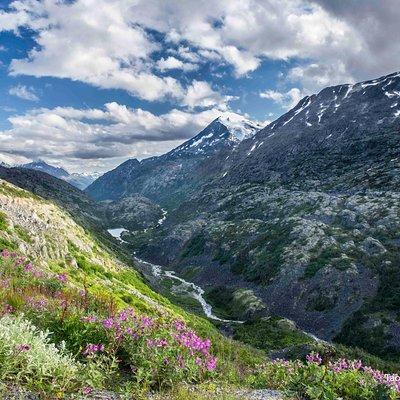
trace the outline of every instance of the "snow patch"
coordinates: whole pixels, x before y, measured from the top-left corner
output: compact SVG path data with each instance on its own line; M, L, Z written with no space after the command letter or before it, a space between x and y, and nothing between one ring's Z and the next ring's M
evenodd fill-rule
M310 105L311 101L311 98L308 98L308 101L300 108L294 112L293 116L286 121L282 126L284 126L292 120L293 120L293 118Z
M251 148L247 155L248 156L254 151L257 146L257 143L255 143Z
M395 91L391 92L385 91L385 96L389 97L387 98L400 97L400 91Z
M229 114L227 117L226 115L218 117L218 121L226 127L229 131L233 137L234 141L241 141L251 137L259 130L263 127L259 124L246 119L236 114Z
M344 99L346 99L350 93L353 89L353 85L348 85L347 90L343 98Z

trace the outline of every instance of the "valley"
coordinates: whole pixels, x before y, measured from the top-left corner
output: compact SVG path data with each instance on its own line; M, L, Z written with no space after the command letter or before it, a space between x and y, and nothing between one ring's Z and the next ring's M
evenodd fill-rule
M399 119L393 112L391 93L400 88L400 74L392 74L373 81L324 89L321 93L307 97L286 114L263 129L244 119L232 121L218 118L192 139L162 156L141 160L129 160L97 179L84 192L39 169L0 166L2 225L1 237L3 274L21 287L16 291L7 282L2 289L5 301L1 318L27 313L40 330L50 328L69 346L67 351L99 351L100 345L89 341L102 340L110 350L102 368L79 356L76 361L94 369L96 376L105 376L105 368L112 368L113 384L85 376L93 393L106 387L119 397L122 386L139 398L152 389L162 394L172 388L163 379L173 380L175 389L183 381L190 385L215 381L216 359L222 360L217 374L228 374L223 380L227 395L252 399L272 388L277 398L303 392L295 381L302 374L312 382L317 374L336 374L336 363L347 357L343 378L355 373L353 392L358 393L360 383L372 370L374 375L398 371L399 342L399 293L400 167ZM130 324L123 335L116 321L128 308L140 313L140 321L156 318L156 329L143 336L148 344L130 343ZM152 360L152 367L161 376L157 382L150 375L138 384L125 381L125 363L145 363L128 350L128 342ZM194 349L187 354L177 338L175 318L197 332L185 331L187 335L203 335L211 338L205 353L193 362ZM47 308L54 289L38 290L39 285L53 285L56 279L69 282L59 290L63 299L75 305L64 310L60 304ZM26 276L33 266L10 275L9 264L20 256L40 267L34 278L46 281L33 283ZM399 389L382 379L369 387L371 399L381 389L390 396ZM162 358L176 352L179 365L167 373ZM102 320L102 326L82 327L76 318L86 322ZM44 306L31 309L31 291ZM112 325L122 344L107 334ZM354 367L356 362L358 358L371 367ZM155 347L160 349L153 356L145 352ZM73 337L81 330L86 333L79 340ZM92 300L77 300L77 292ZM134 379L139 379L139 371L133 370ZM342 393L339 381L334 391ZM178 369L183 362L191 367ZM182 362L180 351L188 357ZM75 377L77 386L84 384ZM32 387L33 391L49 389ZM350 123L358 119L357 127Z
M230 124L218 119L193 139L164 155L141 161L128 161L102 177L86 190L89 195L104 202L131 198L135 192L167 211L162 225L158 229L155 217L152 226L132 231L123 237L139 257L173 271L204 289L206 297L225 318L241 320L278 316L291 319L302 329L323 339L360 347L379 356L397 358L399 353L397 290L400 281L398 277L398 255L400 159L399 122L395 97L400 85L399 72L370 81L327 88L319 93L302 99L294 108L264 128L222 147L214 147L213 142L230 130ZM123 221L128 229L129 217Z
M400 400L400 40L400 0L0 0L0 400Z

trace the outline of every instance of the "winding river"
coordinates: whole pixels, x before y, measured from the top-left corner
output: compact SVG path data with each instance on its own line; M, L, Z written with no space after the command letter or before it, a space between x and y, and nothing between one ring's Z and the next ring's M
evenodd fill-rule
M134 259L139 265L145 274L150 275L158 280L161 280L166 278L179 282L179 286L190 296L199 302L206 317L216 321L231 323L243 323L243 321L228 320L222 319L215 315L212 311L212 307L204 298L204 290L199 286L176 275L174 271L164 270L161 266L153 264L134 256ZM127 230L123 228L116 228L114 229L108 229L108 232L115 238L122 242L126 243L121 236L123 232L127 232Z

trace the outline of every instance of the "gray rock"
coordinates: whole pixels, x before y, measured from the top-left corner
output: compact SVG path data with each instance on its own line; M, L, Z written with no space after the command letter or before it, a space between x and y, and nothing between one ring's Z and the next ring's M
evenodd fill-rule
M362 243L361 248L365 253L371 256L379 255L386 252L386 248L382 245L380 241L371 237L367 237Z

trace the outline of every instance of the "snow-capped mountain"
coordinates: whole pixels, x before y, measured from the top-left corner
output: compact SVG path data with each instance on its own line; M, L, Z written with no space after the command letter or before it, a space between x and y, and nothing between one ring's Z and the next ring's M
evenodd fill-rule
M63 168L54 166L51 165L42 160L38 160L30 163L20 165L19 167L27 169L35 170L44 172L55 177L66 181L79 189L84 190L88 186L96 179L99 177L95 174L92 175L83 173L82 174L76 173L71 174Z
M106 173L87 188L87 192L97 200L114 200L135 194L141 194L155 201L173 201L177 194L176 189L180 192L184 191L185 195L200 184L204 177L210 178L209 173L205 171L204 161L212 156L229 152L245 139L249 138L261 129L260 125L233 113L226 113L225 116L217 118L198 134L181 145L162 156L149 158L141 161L135 160L129 160L119 166L115 169ZM214 167L215 174L220 169L221 165ZM225 161L225 156L220 158Z
M171 151L165 155L166 157L171 156L176 157L176 156L204 154L210 154L218 152L223 148L232 147L236 145L245 139L249 138L263 127L259 124L251 121L233 113L228 116L220 116L212 122L202 131L194 137Z
M231 157L232 166L224 179L236 184L240 181L249 181L265 182L272 178L287 181L297 180L301 176L325 181L335 169L343 167L359 159L360 164L371 163L375 155L385 158L384 153L389 160L398 158L394 151L400 128L400 71L376 79L352 84L345 84L325 88L317 94L305 97L292 109L260 131L249 140L243 141L238 147L235 157ZM394 143L390 147L387 143Z

